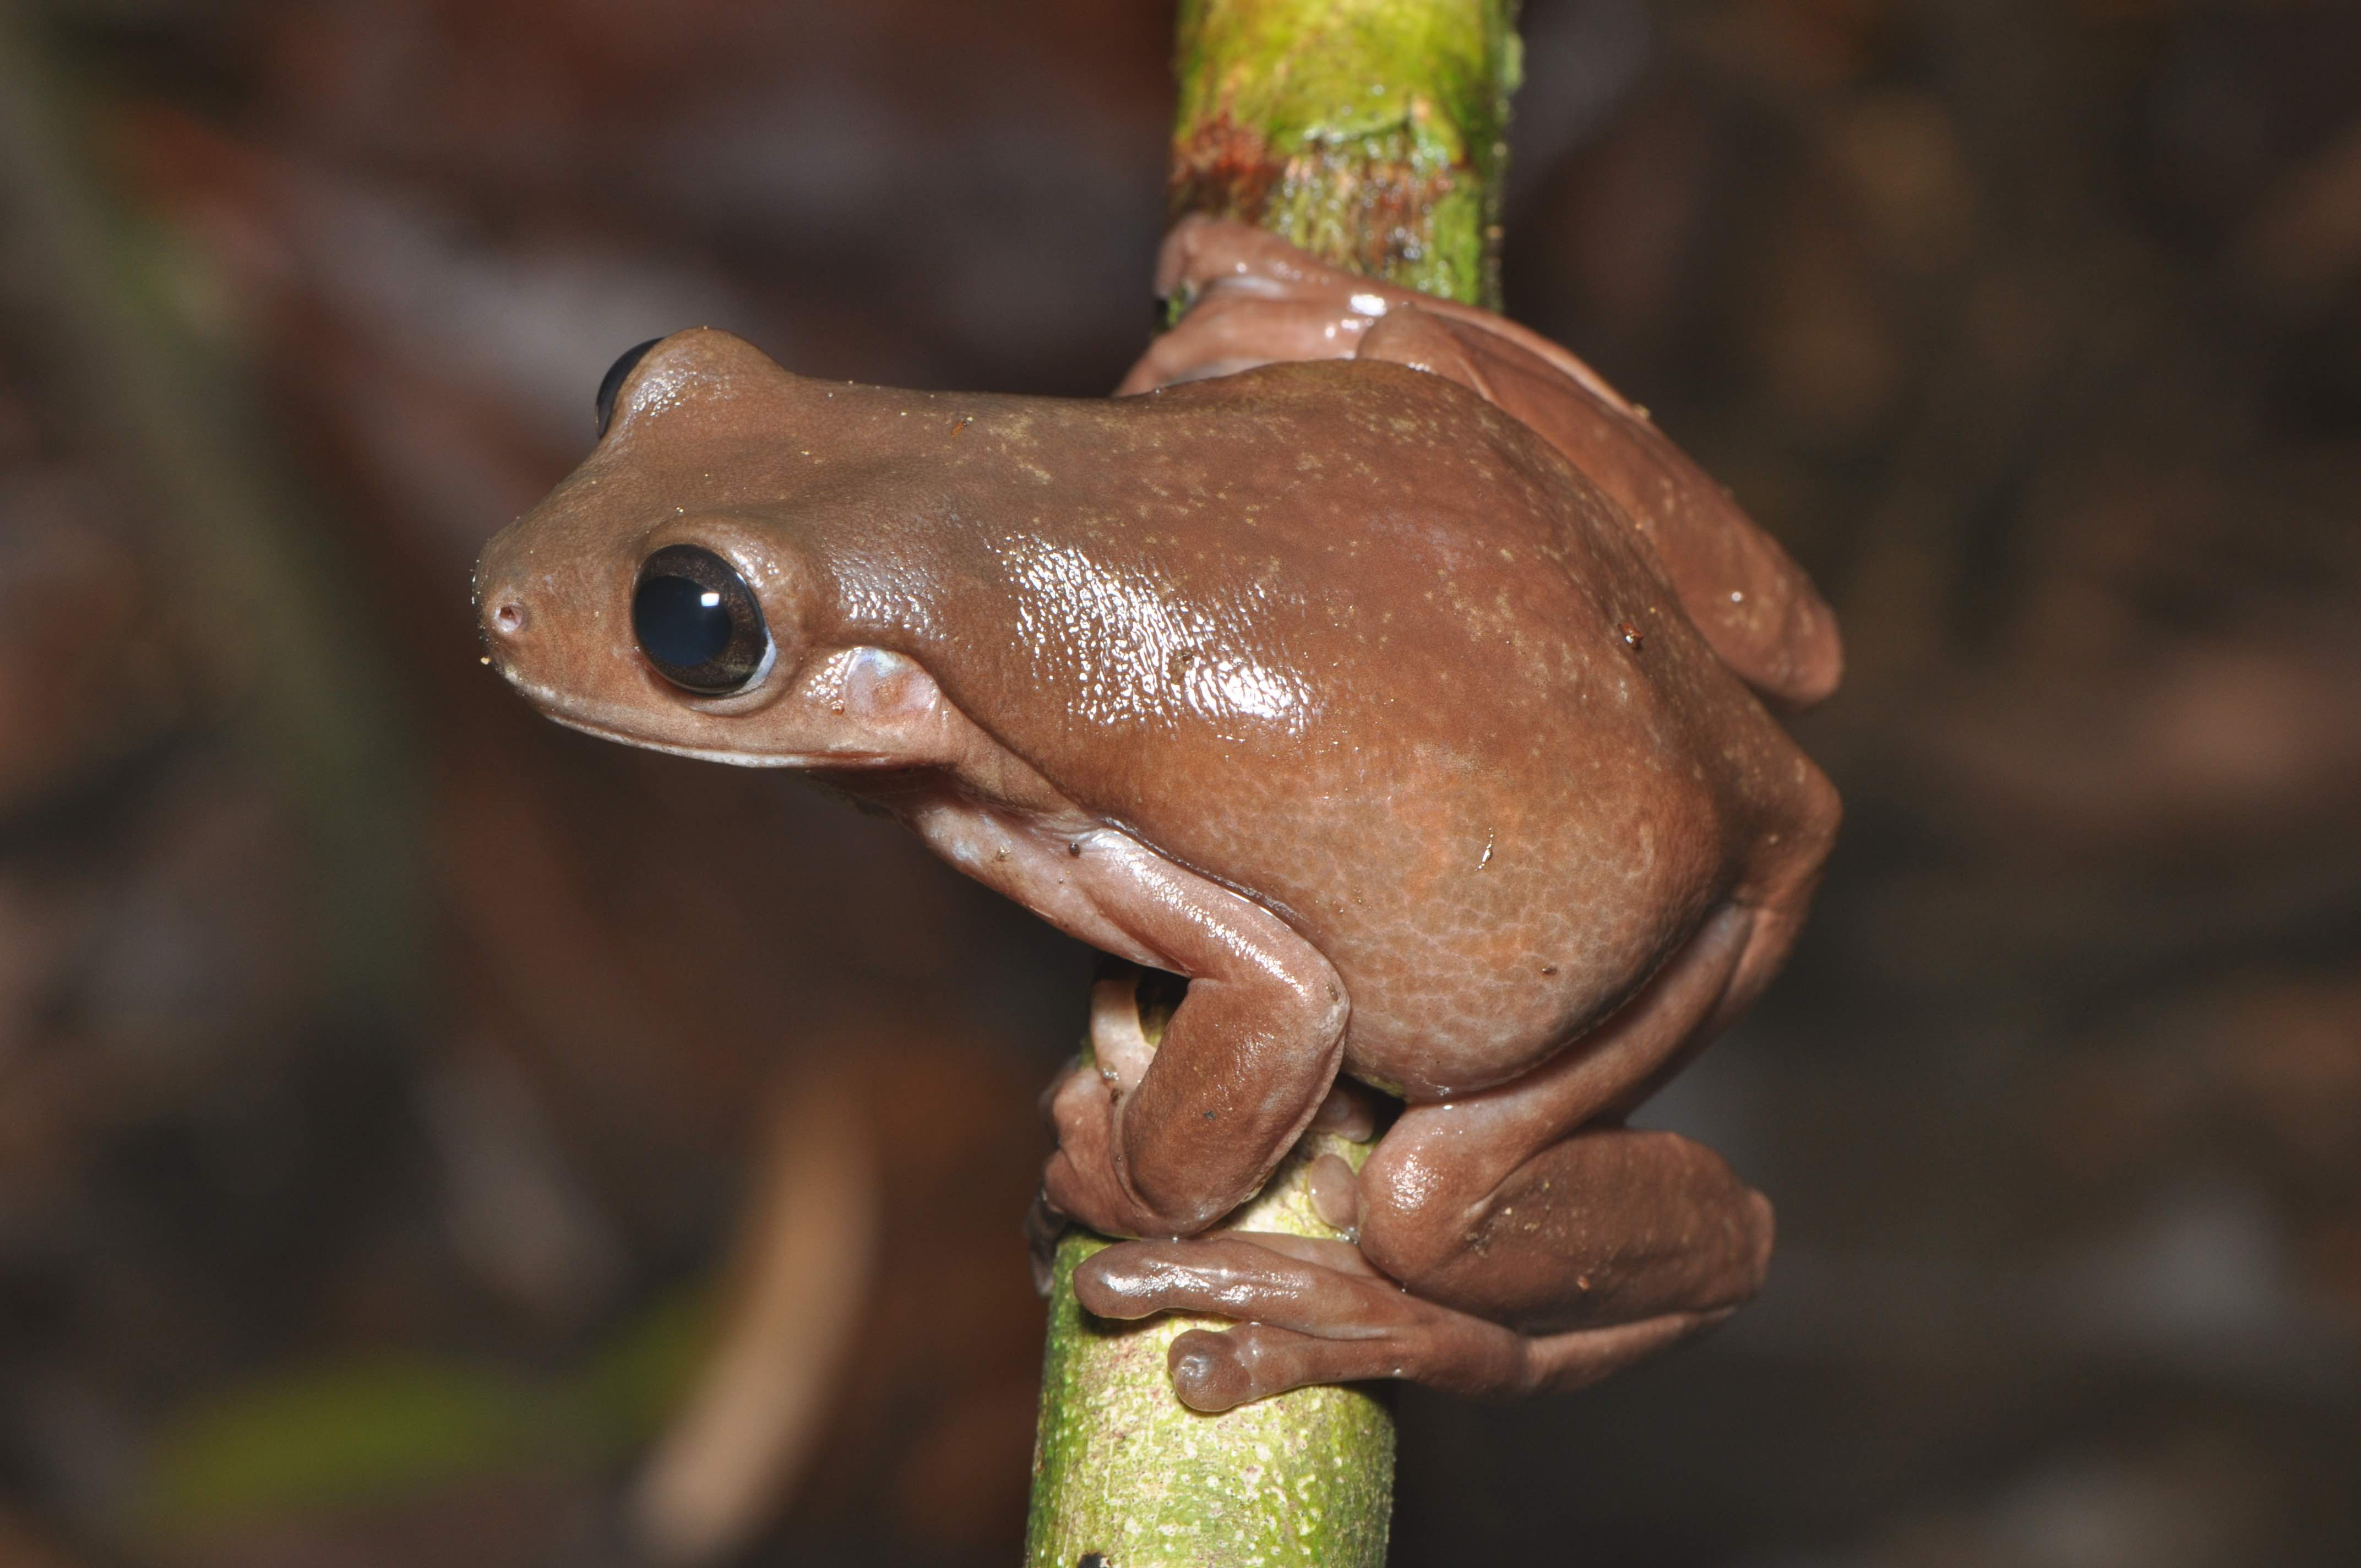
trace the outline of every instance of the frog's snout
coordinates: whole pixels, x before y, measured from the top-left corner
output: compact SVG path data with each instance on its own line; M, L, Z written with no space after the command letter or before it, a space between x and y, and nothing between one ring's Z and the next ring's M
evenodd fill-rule
M526 598L510 585L495 584L483 595L478 607L479 631L486 655L485 661L504 677L513 680L521 646L532 629L533 617Z
M488 662L508 676L517 652L533 630L535 619L533 605L517 574L508 568L503 535L489 544L478 563L476 577L476 602L479 630Z

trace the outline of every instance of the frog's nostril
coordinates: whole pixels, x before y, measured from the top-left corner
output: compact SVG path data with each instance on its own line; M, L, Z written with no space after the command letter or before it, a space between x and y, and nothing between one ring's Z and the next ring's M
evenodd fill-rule
M523 606L512 600L500 603L491 616L491 625L496 631L504 636L514 637L523 630L528 620Z

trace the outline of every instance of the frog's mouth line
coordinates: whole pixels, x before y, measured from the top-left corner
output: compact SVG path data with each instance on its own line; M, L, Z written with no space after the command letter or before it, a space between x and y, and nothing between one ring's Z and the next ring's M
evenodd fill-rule
M544 708L544 715L560 726L603 740L694 760L755 768L812 766L824 760L807 753L769 754L708 749L659 740Z
M659 740L564 711L547 694L521 683L513 683L542 715L563 727L606 740L693 760L753 768L851 769L890 766L894 759L874 752L785 752L770 753L706 748Z

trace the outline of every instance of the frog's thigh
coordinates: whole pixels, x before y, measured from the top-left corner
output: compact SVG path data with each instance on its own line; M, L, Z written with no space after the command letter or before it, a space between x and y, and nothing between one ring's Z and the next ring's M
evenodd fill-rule
M1617 504L1649 545L1691 620L1720 658L1754 688L1799 706L1817 702L1835 687L1843 661L1832 613L1786 553L1661 433L1570 356L1558 364L1536 351L1555 345L1521 344L1503 334L1512 324L1411 307L1395 309L1360 337L1356 357L1400 364L1461 383L1543 437Z
M1771 1205L1742 1184L1716 1153L1678 1135L1616 1128L1576 1134L1532 1157L1476 1202L1367 1213L1361 1242L1373 1261L1421 1296L1536 1334L1635 1321L1670 1312L1716 1312L1734 1308L1756 1292L1767 1268L1773 1232Z
M1613 1121L1698 1043L1765 933L1753 913L1731 907L1710 918L1677 957L1613 1019L1525 1080L1457 1102L1411 1107L1389 1131L1357 1181L1359 1246L1378 1267L1419 1295L1536 1334L1633 1321L1668 1312L1714 1312L1742 1302L1758 1286L1768 1259L1771 1211L1712 1151L1673 1134L1628 1130Z

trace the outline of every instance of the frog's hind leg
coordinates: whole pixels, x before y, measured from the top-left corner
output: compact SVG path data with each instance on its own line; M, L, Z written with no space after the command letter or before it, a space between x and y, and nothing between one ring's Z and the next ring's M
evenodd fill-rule
M1379 1268L1421 1295L1537 1334L1638 1321L1664 1312L1720 1311L1741 1303L1758 1288L1767 1265L1773 1229L1770 1204L1744 1186L1714 1151L1673 1133L1629 1129L1621 1118L1702 1044L1759 982L1764 946L1784 947L1788 932L1777 916L1730 905L1707 924L1657 977L1603 1026L1526 1079L1458 1102L1410 1108L1365 1166L1357 1186L1360 1247Z
M1772 1209L1708 1149L1674 1134L1627 1129L1619 1118L1749 987L1764 942L1784 942L1782 924L1733 906L1717 915L1618 1016L1540 1071L1498 1091L1406 1111L1368 1159L1356 1193L1358 1248L1321 1249L1267 1236L1118 1246L1092 1258L1076 1282L1092 1310L1130 1317L1165 1310L1213 1311L1240 1320L1239 1328L1176 1343L1174 1375L1189 1402L1209 1409L1307 1383L1395 1376L1465 1393L1506 1393L1577 1387L1719 1321L1755 1292L1766 1270L1773 1233Z
M1539 433L1609 499L1649 545L1690 619L1722 661L1759 693L1786 707L1808 707L1834 691L1842 671L1842 650L1833 614L1786 552L1646 418L1571 356L1502 322L1432 302L1393 311L1361 335L1356 358L1394 362L1457 381Z
M1213 1412L1308 1385L1393 1378L1469 1396L1499 1397L1581 1387L1718 1322L1730 1309L1659 1314L1642 1321L1533 1336L1405 1292L1347 1244L1269 1234L1225 1233L1191 1241L1126 1243L1093 1255L1074 1276L1078 1298L1094 1315L1133 1320L1171 1310L1253 1319L1226 1330L1191 1330L1174 1339L1167 1358L1178 1394L1193 1409Z

